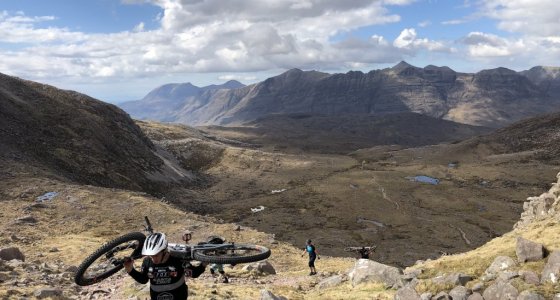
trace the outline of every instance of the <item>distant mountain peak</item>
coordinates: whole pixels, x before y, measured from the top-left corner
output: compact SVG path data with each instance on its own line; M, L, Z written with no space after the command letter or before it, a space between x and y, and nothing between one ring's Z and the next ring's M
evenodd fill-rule
M514 71L510 69L503 67L497 67L499 68L490 69L486 69L479 72L476 74L493 75L507 75L505 74L512 75L517 75L517 72Z
M417 68L404 61L400 61L400 62L391 68L393 70L397 72L398 72L405 69L410 68Z

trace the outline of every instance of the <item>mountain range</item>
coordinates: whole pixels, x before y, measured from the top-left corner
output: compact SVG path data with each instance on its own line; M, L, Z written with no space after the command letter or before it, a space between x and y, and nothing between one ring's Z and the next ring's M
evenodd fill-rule
M560 109L560 68L548 67L535 67L527 71L519 72L504 68L489 69L474 73L460 73L449 68L430 65L423 68L413 66L403 61L392 67L368 72L351 71L344 74L332 74L294 69L252 85L244 86L237 82L195 89L191 84L173 85L174 90L186 85L193 93L171 93L168 86L162 86L149 93L144 99L119 105L135 118L197 125L240 125L273 114L303 114L337 116L344 115L374 115L392 113L412 112L465 124L498 128L525 118Z

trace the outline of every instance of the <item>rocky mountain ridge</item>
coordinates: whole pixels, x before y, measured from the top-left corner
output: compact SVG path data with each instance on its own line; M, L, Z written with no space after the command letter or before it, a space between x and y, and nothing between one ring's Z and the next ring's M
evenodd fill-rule
M150 118L162 121L177 122L193 125L238 125L264 117L269 114L305 114L328 115L358 114L369 115L392 113L413 112L466 124L493 127L500 127L528 117L560 109L560 94L557 88L560 80L553 69L536 68L520 73L504 68L485 70L473 74L456 72L448 67L439 67L431 65L421 68L413 66L404 61L391 68L367 72L351 71L345 74L332 74L294 69L256 84L241 88L226 90L213 90L195 97L186 99L176 99L177 103L182 102L182 107L173 113L165 115L165 119L152 114ZM134 118L141 116L130 112Z

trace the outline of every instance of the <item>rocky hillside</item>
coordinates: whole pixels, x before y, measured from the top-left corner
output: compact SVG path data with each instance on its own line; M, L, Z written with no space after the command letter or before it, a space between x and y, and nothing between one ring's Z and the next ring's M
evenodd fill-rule
M436 144L444 142L455 142L474 136L488 133L491 129L484 127L467 125L414 113L396 113L381 115L347 115L335 116L304 114L282 115L270 115L247 123L243 126L209 126L200 128L217 136L221 136L266 148L272 151L330 153L345 154L360 149L383 145L398 145L404 148Z
M155 146L125 112L115 106L72 91L61 90L53 87L0 74L0 161L4 166L1 171L3 175L10 174L10 168L22 168L32 173L52 176L86 184L91 184L110 187L117 187L154 192L160 190L169 182L188 182L192 180L192 175L174 164L171 157L162 149Z
M422 69L402 62L391 68L371 71L367 73L352 71L345 74L329 74L312 71L306 72L297 69L293 69L259 83L238 89L212 91L184 101L181 108L171 114L165 115L164 120L194 125L237 125L273 114L303 114L335 116L360 114L365 115L391 113L412 112L472 125L495 127L500 127L528 117L560 109L560 99L554 85L548 83L557 73L520 73L504 68L484 70L474 74L458 73L447 67L428 66Z

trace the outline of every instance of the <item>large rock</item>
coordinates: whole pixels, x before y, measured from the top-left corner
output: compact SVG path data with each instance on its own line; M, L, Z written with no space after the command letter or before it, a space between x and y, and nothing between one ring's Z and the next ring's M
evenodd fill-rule
M248 271L255 271L262 274L276 274L275 268L266 260L247 265L243 268L243 270Z
M526 239L522 237L518 237L517 240L516 250L516 254L518 259L518 262L523 263L530 261L536 261L540 260L544 258L544 248L542 244L536 243Z
M540 284L540 280L538 275L534 272L524 270L519 272L520 277L527 283L529 284L538 285Z
M488 275L494 275L494 276L504 271L513 269L517 264L511 257L505 256L499 256L497 257L496 257L492 264L486 269L485 274Z
M472 294L471 290L463 286L456 286L456 287L452 289L449 293L449 296L454 300L467 300L470 295Z
M490 286L484 291L483 296L484 300L514 300L518 297L519 293L516 288L507 282L502 282L500 281Z
M15 260L25 261L25 257L23 253L16 247L10 247L8 248L0 249L0 259L5 260L10 260L17 259Z
M547 282L558 283L560 278L560 251L555 251L550 254L550 255L546 264L542 271L541 282L543 283Z
M381 282L386 286L395 288L403 286L403 281L401 277L403 274L401 269L389 266L370 260L359 259L356 263L352 270L348 274L353 286L365 282Z
M394 295L394 300L421 300L421 298L416 291L411 285L408 285L396 291L398 292Z
M272 293L272 292L263 289L262 291L261 289L261 295L260 300L286 300L288 299L282 296L277 296Z
M453 274L449 274L437 276L431 279L434 284L443 285L449 284L456 285L464 285L468 282L472 280L471 276L459 273L451 273Z

